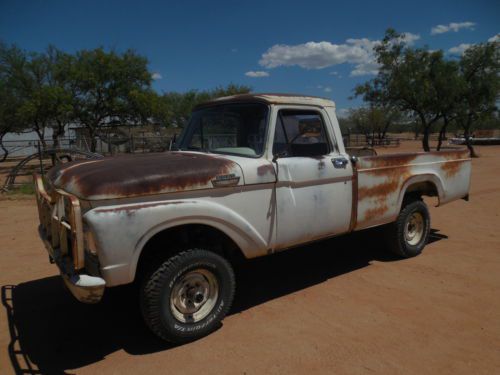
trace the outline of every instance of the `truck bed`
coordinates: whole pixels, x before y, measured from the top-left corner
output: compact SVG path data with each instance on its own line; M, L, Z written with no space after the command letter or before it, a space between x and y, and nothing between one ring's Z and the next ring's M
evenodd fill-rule
M405 193L415 190L423 190L428 195L438 197L438 206L460 198L467 199L470 184L471 168L471 160L467 149L430 152L389 154L385 155L360 157L357 162L353 183L353 202L358 202L353 207L355 222L351 224L357 230L394 221L398 215Z

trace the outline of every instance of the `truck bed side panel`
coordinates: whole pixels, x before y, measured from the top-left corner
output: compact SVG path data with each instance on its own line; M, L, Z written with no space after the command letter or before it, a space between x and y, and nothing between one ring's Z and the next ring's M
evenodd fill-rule
M454 150L435 152L399 154L392 154L359 158L357 165L358 197L357 222L354 229L361 229L394 221L398 215L405 192L411 185L416 184L428 183L434 186L439 198L439 205L467 196L469 190L471 169L471 161L467 150Z

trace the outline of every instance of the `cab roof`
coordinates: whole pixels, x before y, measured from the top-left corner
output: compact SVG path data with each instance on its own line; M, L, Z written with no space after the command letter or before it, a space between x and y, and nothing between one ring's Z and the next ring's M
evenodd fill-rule
M196 108L214 105L231 103L254 102L260 102L268 104L283 104L306 105L324 107L335 107L335 103L330 99L312 96L308 96L297 94L269 93L252 93L248 94L241 94L217 98L200 104Z

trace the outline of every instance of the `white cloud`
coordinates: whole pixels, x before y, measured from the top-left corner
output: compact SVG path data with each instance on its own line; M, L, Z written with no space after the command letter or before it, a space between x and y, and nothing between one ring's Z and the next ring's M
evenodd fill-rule
M488 42L492 43L495 42L500 42L500 33L498 34L497 34L494 36L488 39Z
M420 35L411 33L409 32L405 32L403 33L402 33L405 42L409 45L413 45L415 41L419 40L420 39Z
M464 22L454 22L450 23L447 25L438 25L431 28L431 35L433 35L445 33L450 32L450 31L457 32L461 29L465 29L474 30L474 25L475 27L476 23L468 21Z
M332 92L332 88L328 86L318 85L317 84L316 88L322 90L327 93Z
M151 77L152 77L153 80L161 80L163 77L160 73L156 72L154 72Z
M459 45L451 48L447 51L451 54L456 55L462 55L466 50L472 46L472 44L469 44L463 43Z
M246 76L254 78L268 77L269 75L269 73L264 71L249 71L245 73L245 77Z
M271 47L262 55L259 64L267 68L274 68L282 66L298 66L307 69L322 69L328 67L345 63L354 64L356 68L350 73L357 76L367 74L376 74L378 66L375 61L373 53L373 48L381 41L364 38L358 39L349 38L342 44L335 44L326 41L316 42L312 41L303 44L293 45L278 44ZM420 38L419 34L403 33L405 42L410 45Z
M281 66L299 66L306 69L320 69L347 62L358 63L366 60L371 52L362 46L350 43L337 45L324 41L322 42L309 42L304 44L294 45L274 45L263 54L259 64L267 68L275 68Z
M373 61L368 61L365 63L360 64L356 65L354 69L351 71L350 76L376 75L378 72L379 64L375 61L371 60Z
M344 118L348 116L350 108L337 108L336 111L337 116L340 117L344 117Z

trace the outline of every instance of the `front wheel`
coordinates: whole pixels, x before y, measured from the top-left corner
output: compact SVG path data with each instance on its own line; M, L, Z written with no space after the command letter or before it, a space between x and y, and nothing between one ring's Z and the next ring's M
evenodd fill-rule
M202 249L192 249L180 253L159 264L153 266L151 271L142 282L141 291L141 310L146 323L153 332L165 340L175 343L181 343L195 340L204 336L216 329L230 308L235 293L235 277L231 266L227 260L216 254Z
M416 200L406 204L400 212L395 222L387 226L386 231L386 241L390 249L396 254L405 258L413 257L420 254L427 243L430 231L430 217L428 209L425 203L421 200Z

